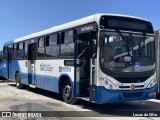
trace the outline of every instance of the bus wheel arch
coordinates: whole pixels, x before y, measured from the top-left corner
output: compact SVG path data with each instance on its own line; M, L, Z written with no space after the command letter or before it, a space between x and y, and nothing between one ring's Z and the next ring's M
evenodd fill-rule
M19 73L18 69L15 73L15 79L16 81L16 77L17 73Z
M72 82L68 76L64 75L60 77L59 82L59 93L62 95L63 99L66 103L73 104L77 102L79 100L77 98L73 97L72 92L73 89L71 88L73 87Z

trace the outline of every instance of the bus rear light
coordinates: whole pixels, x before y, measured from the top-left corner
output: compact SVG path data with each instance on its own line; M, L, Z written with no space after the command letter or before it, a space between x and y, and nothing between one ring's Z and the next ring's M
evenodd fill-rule
M156 96L156 92L154 91L155 92L151 92L147 95L152 96Z

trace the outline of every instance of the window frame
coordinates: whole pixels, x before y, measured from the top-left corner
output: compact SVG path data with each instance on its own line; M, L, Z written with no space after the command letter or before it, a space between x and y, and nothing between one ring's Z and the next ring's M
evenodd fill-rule
M44 59L45 57L45 36L41 36L39 37L38 38L37 46L36 53L36 58L40 59ZM43 48L44 49L43 52L42 54L41 52L42 56L38 56L39 53L38 50ZM41 46L40 41L43 37L43 46Z
M75 31L75 29L69 29L62 32L61 32L61 35L60 35L61 37L60 37L60 52L59 52L60 57L64 57L64 58L74 58L74 55L64 55L62 54L62 47L63 45L73 44L76 41L74 40L75 38L74 38L74 31ZM65 42L66 39L66 33L71 32L72 31L72 35L71 36L72 36L72 42L70 41L69 42ZM74 48L73 48L73 53L74 53ZM74 46L75 47L75 46Z
M24 50L24 45L25 47L24 42L19 42L18 45L18 50ZM22 44L22 49L20 49L21 46L20 45Z
M8 46L4 46L3 49L3 58L4 60L8 60ZM7 51L6 52L6 50L7 50Z
M15 42L13 45L13 51L17 51L17 44Z
M45 47L45 38L46 37L42 36L38 38L38 48L40 48ZM41 39L43 38L43 46L39 46L42 44L39 44Z
M59 42L60 44L59 39L59 33L53 33L51 34L46 36L46 38L45 42L49 44L46 45L45 43L45 57L48 58L58 58L60 53L60 46ZM57 56L47 56L47 52L46 54L47 48L51 47L55 47L53 46L58 47L58 52ZM51 36L55 36L56 34L56 44L50 44ZM49 39L47 39L48 36ZM55 39L54 38L54 40L55 40ZM47 42L47 40L48 40L48 41Z
M26 56L25 55L25 41L22 41L15 44L18 46L16 52L15 50L16 54L16 59L19 60L25 60ZM21 43L22 44L23 45L21 50L20 48ZM21 54L22 54L22 55L21 56ZM14 57L14 59L15 59L15 58Z

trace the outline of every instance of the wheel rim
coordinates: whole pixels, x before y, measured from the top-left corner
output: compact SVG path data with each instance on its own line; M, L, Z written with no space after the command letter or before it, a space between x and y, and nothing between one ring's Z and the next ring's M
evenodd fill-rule
M72 90L71 92L71 88L68 84L66 87L65 85L64 92L64 93L67 99L70 99L71 98Z

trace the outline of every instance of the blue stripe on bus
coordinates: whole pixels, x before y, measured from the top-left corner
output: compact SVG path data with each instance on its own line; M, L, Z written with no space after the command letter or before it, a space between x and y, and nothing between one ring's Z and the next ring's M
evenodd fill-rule
M118 102L122 102L136 100L142 100L154 98L155 97L151 97L147 96L148 93L152 91L156 91L157 90L157 86L156 86L152 88L140 90L132 90L134 91L127 90L129 91L121 90L109 90L107 89L103 86L95 86L95 92L96 90L95 97L95 102L99 104L107 103ZM72 87L72 91L73 91L72 95L74 95L74 82L73 82L68 74L60 74L62 75L58 77L56 76L47 76L43 75L35 74L36 78L36 86L39 88L45 89L50 91L59 93L59 78L63 75L67 76L69 79L71 83ZM28 77L29 75L30 74L21 72L21 70L19 66L19 62L15 60L11 62L11 78L14 82L15 80L15 74L17 70L18 72L19 70L22 82L22 83L28 85L29 83ZM141 94L139 93L143 94L140 97L130 96L128 98L124 97L123 93L132 94L137 95L133 93ZM7 76L8 72L7 71L7 67L5 69L3 66L3 76ZM121 101L118 97L119 97L120 94L122 97ZM7 62L5 61L3 61L3 65L5 63L7 65ZM45 81L47 78L47 82ZM15 69L16 68L18 69ZM102 94L99 94L100 93Z
M15 81L15 75L16 71L17 71L21 72L18 61L14 60L12 62L11 60L10 68L11 72L10 77L10 81L11 80ZM3 60L2 66L3 64L2 72L2 76L6 78L7 79L9 79L8 76L9 73L8 68L8 61L7 60Z
M55 76L48 76L35 74L35 83L36 87L47 90L52 91L58 93L59 93L58 83L59 81L59 77ZM29 83L28 75L29 76L32 74L30 73L31 74L26 73L20 73L21 79L21 83L27 85L32 83Z
M35 83L36 83L35 85L39 88L45 89L51 91L59 93L59 78L62 76L67 76L69 79L70 80L73 93L72 94L74 93L74 86L72 81L69 75L64 73L65 74L61 74L58 78L58 76L51 76L43 75L35 74ZM29 78L28 76L32 74L30 73L26 73L22 72L20 68L19 61L15 60L14 59L11 63L11 73L10 80L15 81L15 77L16 71L19 71L21 79L22 84L28 85L29 83L30 85L28 78ZM1 75L8 79L8 77L7 60L6 62L4 59L3 64L6 64L6 67L3 67L3 75ZM46 81L47 78L47 83Z
M72 90L73 92L74 90L73 83L69 75L67 74L61 74L61 76L57 77L59 76L50 76L35 74L35 85L39 88L40 88L54 92L59 93L59 79L63 76L67 76L69 79L71 84ZM27 85L30 84L28 78L29 74L30 76L31 74L24 73L20 73L22 85L23 84Z

